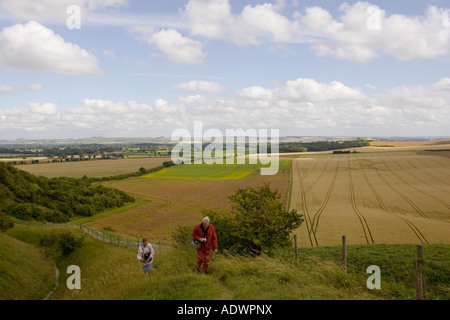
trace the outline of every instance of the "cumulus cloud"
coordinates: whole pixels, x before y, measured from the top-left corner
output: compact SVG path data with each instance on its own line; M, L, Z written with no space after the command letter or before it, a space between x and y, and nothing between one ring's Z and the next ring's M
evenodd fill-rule
M42 0L38 1L28 0L2 0L0 3L0 9L1 9L8 13L18 21L25 21L34 20L43 23L65 23L69 15L67 11L68 6L77 5L80 9L81 17L84 18L90 12L96 10L100 10L108 8L115 8L127 4L128 0Z
M338 81L320 83L313 79L300 78L279 84L272 88L266 88L255 86L238 90L236 94L218 98L206 97L200 94L181 96L173 103L160 98L151 103L132 101L124 102L99 99L85 99L79 106L60 108L53 103L30 103L27 107L0 109L0 133L10 137L13 133L20 137L28 133L35 137L36 133L52 135L58 135L66 131L70 137L98 135L113 136L149 136L170 135L172 131L178 128L191 128L195 120L202 120L205 128L216 128L223 130L230 128L279 128L282 135L441 135L448 134L448 124L450 117L450 78L443 78L428 86L401 86L383 91L377 91L369 98L360 89L350 87Z
M303 13L298 11L290 18L282 14L282 6L269 3L245 6L241 13L233 13L228 0L209 1L205 0L190 0L185 7L185 14L189 22L191 35L223 40L239 46L258 45L265 43L302 43L308 45L313 53L318 56L331 56L337 59L348 60L356 62L366 62L382 55L389 55L401 60L409 60L419 58L427 59L450 54L450 9L445 9L430 5L424 15L411 17L400 14L390 14L368 2L358 1L352 5L345 3L339 7L339 16L335 17L327 10L317 6L305 8Z
M0 94L10 94L15 93L20 91L20 89L10 85L0 85Z
M199 64L203 62L207 55L203 51L203 46L201 42L184 36L176 30L172 28L167 29L157 30L152 26L147 26L138 25L128 28L130 32L138 34L140 39L156 47L170 62L192 64Z
M213 93L220 92L225 90L227 89L223 86L215 82L207 81L193 81L195 80L187 82L175 84L172 88L174 90L184 91L197 92Z
M17 70L34 71L46 71L63 74L99 74L100 70L98 66L98 61L96 57L77 45L69 42L65 42L63 38L44 26L34 21L31 21L25 24L16 24L12 26L4 28L0 33L0 68Z
M337 81L333 81L330 83L319 83L313 79L303 78L299 78L295 80L290 80L274 89L267 89L257 86L245 88L237 92L238 96L245 99L283 101L281 100L310 102L321 102L354 101L363 100L367 97L361 90L348 87Z
M32 84L28 85L27 89L30 91L42 91L44 90L44 86L42 84L36 83L34 84Z
M274 94L272 90L263 88L264 87L257 86L253 86L251 87L245 88L237 92L237 95L241 98L245 99L260 100L270 100L273 98Z
M382 54L389 55L401 60L409 60L417 58L431 58L450 54L450 9L444 9L433 6L429 6L424 16L410 17L399 14L388 15L385 11L367 2L357 2L352 5L345 3L338 9L341 13L338 19L334 19L326 10L318 7L308 8L304 15L297 14L298 18L306 29L311 31L316 36L311 45L312 51L319 56L332 56L339 59L361 62L365 62L375 58Z
M277 42L289 42L293 38L293 34L298 30L299 26L298 22L290 20L279 12L280 6L268 3L253 6L248 4L239 15L231 12L231 7L228 0L209 1L203 0L190 0L185 9L185 13L190 23L191 35L200 36L211 39L224 39L239 46L257 45L266 40Z
M57 114L58 110L58 106L56 104L52 103L46 103L42 104L35 102L33 102L29 104L29 109L30 113L38 114L43 115L47 115L49 116Z

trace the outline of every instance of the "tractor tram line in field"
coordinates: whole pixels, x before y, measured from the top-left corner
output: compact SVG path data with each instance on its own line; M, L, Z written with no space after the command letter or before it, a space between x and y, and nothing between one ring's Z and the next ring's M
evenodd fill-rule
M418 192L427 196L440 203L446 207L446 208L450 209L450 205L443 201L444 200L439 199L432 195L418 188L411 184L410 184L401 177L396 173L392 172L396 177L404 183ZM416 177L416 176L407 170L405 170L393 157L393 160L398 167L399 167L401 171L406 172L415 178L422 183L429 185L429 184Z
M419 178L409 170L407 170L410 175L414 177L419 181L435 189L445 193L448 193L448 190L443 190L443 189L439 187L429 183ZM416 170L421 170L418 168L412 163L409 159L405 158L405 160L412 168ZM440 182L444 183L444 181L440 179L429 173L427 173L427 176L429 176L435 179ZM445 184L448 184L448 182L445 182Z
M321 206L316 213L313 218L312 225L312 230L316 235L317 231L319 224L320 217L324 211L327 206L328 203L332 192L339 173L339 166L341 159L339 159L337 163L337 166L331 183L324 200Z
M428 168L436 171L441 173L442 174L449 176L450 176L450 172L446 171L444 171L440 170L440 168L433 166L431 166L422 159L420 158L417 159L422 163ZM431 160L436 163L440 166L442 165L442 164L435 160L434 157L435 156L429 156L430 160Z
M321 173L312 184L307 187L305 191L307 194L314 186L322 177L327 170L330 162L329 160L327 161L326 162L325 168L321 171Z
M380 178L384 181L386 185L390 187L393 191L404 199L418 214L424 218L431 220L433 220L424 212L411 200L395 188L392 184L387 181L385 177L378 171L376 171ZM386 170L390 171L385 162L383 162L384 166L385 166Z
M358 218L361 224L367 244L371 244L370 243L374 244L375 243L370 229L366 219L363 214L362 214L358 208L356 203L355 194L352 176L350 164L350 157L348 157L348 174L350 191L350 195L352 206L352 207Z
M427 175L444 184L448 184L448 180L445 181L438 177L437 177L433 174L431 172L427 172ZM415 169L420 170L419 168L407 159L409 162ZM424 164L424 163L421 158L416 157L416 160ZM432 170L436 170L436 168L432 167L426 166L427 169ZM435 188L437 188L436 186Z
M395 214L388 209L382 200L379 194L378 194L364 171L362 171L362 173L364 177L367 184L368 185L383 211L394 216L395 217L401 220L408 225L408 226L414 233L417 237L421 243L428 243L427 239L425 237L419 229L412 222L405 218L399 216L399 215Z
M302 208L305 218L306 225L308 233L308 235L311 247L313 247L314 246L313 241L311 234L313 235L314 241L316 245L317 246L318 246L318 242L316 236L316 235L312 228L312 223L307 204L306 195L306 193L304 187L303 179L301 175L301 172L299 168L299 161L296 161L296 165L298 172L297 177L300 187L300 191L302 198Z

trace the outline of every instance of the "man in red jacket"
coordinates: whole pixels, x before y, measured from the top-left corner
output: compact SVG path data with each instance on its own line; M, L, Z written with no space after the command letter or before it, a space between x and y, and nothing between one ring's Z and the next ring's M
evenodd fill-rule
M210 223L210 219L208 217L204 217L202 223L195 227L192 233L192 237L199 242L203 244L201 246L197 251L198 256L196 269L200 274L202 263L203 265L203 271L206 275L208 272L208 268L210 260L212 246L216 254L218 252L217 237L216 232L214 226Z

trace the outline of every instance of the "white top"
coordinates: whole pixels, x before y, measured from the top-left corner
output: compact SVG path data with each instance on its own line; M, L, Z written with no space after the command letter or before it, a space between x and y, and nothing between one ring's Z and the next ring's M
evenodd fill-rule
M150 260L153 260L154 255L154 251L151 244L149 242L144 248L144 246L142 243L139 245L137 257L143 263L144 255L150 253Z

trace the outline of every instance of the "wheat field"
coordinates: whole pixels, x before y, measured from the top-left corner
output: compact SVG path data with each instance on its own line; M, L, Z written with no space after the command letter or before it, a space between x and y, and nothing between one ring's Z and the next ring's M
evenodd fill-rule
M374 153L357 153L338 155L309 155L293 160L291 174L292 183L290 209L296 209L304 215L305 221L297 231L300 246L320 246L335 245L341 242L342 235L346 235L348 244L450 243L450 159L442 157L425 156L412 152L378 152Z

